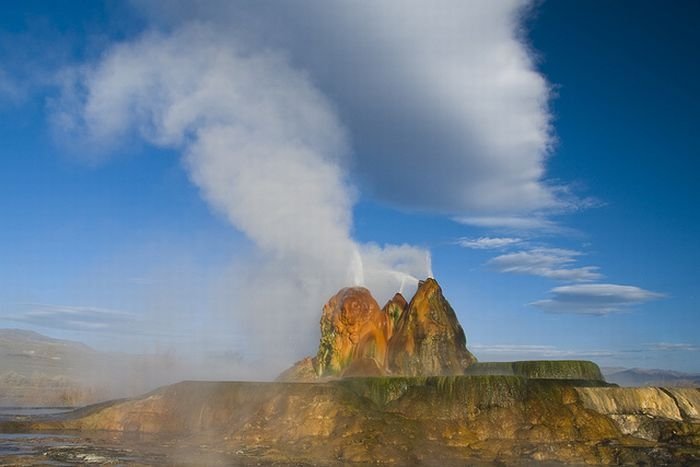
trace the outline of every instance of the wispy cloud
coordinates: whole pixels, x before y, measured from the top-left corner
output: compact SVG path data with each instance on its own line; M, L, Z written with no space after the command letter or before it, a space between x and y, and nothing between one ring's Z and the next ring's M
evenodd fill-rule
M16 315L6 318L9 320L49 328L80 331L108 331L123 327L134 322L138 318L133 313L105 308L85 306L73 306L49 304L35 304L31 303L19 305L22 311Z
M580 256L582 253L574 250L554 248L535 248L530 250L504 254L491 259L487 264L501 272L534 275L558 280L577 281L590 281L599 279L601 275L596 266L589 266L573 268L567 266L576 261L576 257Z
M469 346L479 357L498 360L510 360L548 358L570 358L574 359L599 358L630 358L624 356L630 354L647 354L655 352L700 352L700 345L688 343L661 343L647 344L639 347L616 349L581 349L561 348L553 345L533 344L470 344Z
M553 288L550 292L551 298L534 302L530 304L546 312L597 315L605 315L627 309L632 306L640 304L663 297L663 294L650 291L634 286L611 284L576 284Z
M531 216L469 216L455 217L454 220L462 224L485 228L510 230L511 231L529 231L558 232L562 231L562 227L555 222L543 216L535 215Z
M457 241L458 244L463 247L473 249L497 249L502 248L520 243L522 241L520 238L502 237L481 237L472 239L468 238L462 238Z
M648 344L648 348L653 351L668 352L673 352L680 351L685 352L687 351L692 352L696 352L700 351L700 345L688 343L674 343L660 342L656 343Z
M581 358L588 357L603 357L614 356L617 352L609 350L585 350L563 349L550 345L509 344L473 344L468 347L476 352L486 355L502 356L509 356L517 358L562 358L577 357Z

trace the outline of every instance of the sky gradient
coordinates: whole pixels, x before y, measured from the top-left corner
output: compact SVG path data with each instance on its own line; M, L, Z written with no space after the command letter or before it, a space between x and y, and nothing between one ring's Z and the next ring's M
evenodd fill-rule
M279 369L314 351L322 302L340 286L361 283L370 287L380 302L402 286L410 294L416 278L433 273L461 320L471 349L481 361L550 358L586 358L610 366L700 371L699 269L698 169L700 105L699 7L692 2L498 2L414 4L326 3L148 2L85 2L67 4L30 2L10 4L0 20L0 150L6 168L0 174L0 327L25 328L111 350L156 351L173 348L236 353Z

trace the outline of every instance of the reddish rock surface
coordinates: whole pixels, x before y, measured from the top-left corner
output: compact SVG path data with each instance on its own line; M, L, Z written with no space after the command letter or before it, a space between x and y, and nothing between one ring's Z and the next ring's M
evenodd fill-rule
M368 289L361 287L344 288L331 298L323 308L321 320L321 337L317 355L313 358L307 357L280 375L277 381L312 381L329 377L368 376L424 376L461 374L477 359L466 349L466 338L454 311L444 297L438 284L433 278L421 282L410 304L398 292L381 310Z
M362 367L372 368L372 373L376 373L375 368L384 369L386 365L387 336L386 338L387 318L367 288L360 287L343 288L324 306L321 321L321 339L316 359L318 376L340 376L353 362L361 360L372 360L376 365L364 361Z
M462 375L467 367L476 362L476 358L467 350L465 334L454 311L443 295L440 287L435 279L430 278L420 282L415 295L397 323L395 331L389 343L388 368L392 374L410 376L441 375Z

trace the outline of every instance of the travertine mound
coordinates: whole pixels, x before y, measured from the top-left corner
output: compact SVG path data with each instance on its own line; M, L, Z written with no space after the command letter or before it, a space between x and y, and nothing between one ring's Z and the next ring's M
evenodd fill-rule
M347 378L323 383L227 383L185 382L160 389L141 398L99 405L46 421L0 423L0 432L38 430L109 430L119 432L158 433L177 445L184 441L196 445L203 443L225 456L227 465L284 464L336 465L377 463L395 465L471 465L485 463L503 465L530 465L536 462L548 463L662 465L697 465L700 460L700 393L697 389L623 388L595 387L603 383L590 382L586 388L561 380L540 380L511 376L446 376L421 378L408 377Z
M700 418L698 410L700 408L700 390L693 388L657 388L653 387L625 388L610 387L593 390L589 388L576 388L584 408L606 415L612 419L621 433L654 442L664 435L664 427L653 421L661 419L671 423L690 422L697 428ZM700 449L700 437L696 439ZM679 434L683 432L674 432Z
M605 381L598 365L591 361L573 360L537 360L533 361L497 362L478 362L468 368L465 374L470 375L518 376L536 379L557 379L570 380Z
M320 324L321 328L321 338L316 359L316 368L318 376L342 376L344 372L356 362L362 362L362 367L371 369L372 375L382 374L386 364L387 338L386 332L388 325L386 316L368 290L362 287L343 288L324 306ZM354 374L358 373L359 367L355 366Z
M440 287L435 279L429 278L421 282L407 309L401 316L397 323L395 332L389 344L388 367L391 374L411 376L436 375L460 375L477 360L466 348L466 337L453 309L444 297Z
M317 355L313 358L308 357L298 362L279 376L277 381L313 381L329 377L401 375L406 376L423 376L460 374L477 360L466 348L466 337L454 311L443 295L440 286L433 278L420 282L413 298L409 304L399 292L381 309L367 288L359 287L343 288L324 305L320 323L321 335Z
M396 293L384 306L382 309L383 313L387 316L388 329L387 330L387 338L391 339L398 325L399 321L408 308L408 303L401 293Z

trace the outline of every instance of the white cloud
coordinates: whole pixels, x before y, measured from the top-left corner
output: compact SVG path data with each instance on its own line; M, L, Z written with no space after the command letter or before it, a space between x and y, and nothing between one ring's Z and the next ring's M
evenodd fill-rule
M700 345L687 343L674 343L660 342L658 343L649 344L648 347L650 350L655 351L667 352L669 351L673 352L680 351L688 351L693 352L700 351Z
M339 115L353 137L355 175L372 195L408 209L423 209L454 214L504 212L516 214L568 205L566 190L544 182L545 162L553 139L549 107L550 89L544 77L537 70L528 44L524 43L521 23L531 4L521 0L423 1L404 0L328 2L323 0L266 2L226 1L197 2L185 0L168 2L146 1L133 2L153 20L176 27L193 20L205 21L217 28L218 33L253 50L264 48L284 50L294 63L304 68L325 95L331 96Z
M600 279L601 275L595 266L589 266L574 268L566 267L576 261L576 257L582 254L573 250L554 248L536 248L529 250L504 254L491 259L488 264L501 272L534 275L558 280L577 281L588 281Z
M482 237L474 239L464 238L458 240L458 244L463 247L473 249L497 249L516 244L521 242L522 240L518 238L502 237Z
M624 310L630 307L663 297L664 295L633 286L610 284L576 284L553 288L550 292L552 298L537 301L530 304L547 312L598 315L604 315Z
M528 217L512 216L467 216L455 217L454 220L462 224L491 229L495 229L511 231L535 231L545 233L557 233L566 230L555 222L540 214L534 214Z

